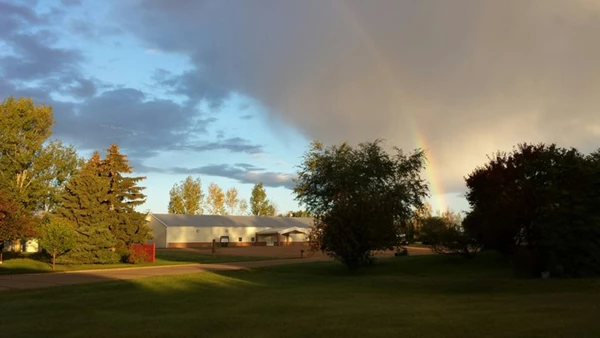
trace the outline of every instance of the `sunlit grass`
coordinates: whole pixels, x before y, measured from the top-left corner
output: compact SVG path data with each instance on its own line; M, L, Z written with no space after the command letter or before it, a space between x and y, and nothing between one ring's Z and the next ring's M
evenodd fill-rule
M600 279L564 280L517 279L513 277L509 263L494 255L483 255L473 260L438 256L417 256L380 260L376 266L351 274L337 262L324 262L284 265L262 269L156 277L135 280L0 293L0 301L3 310L0 325L3 334L12 337L168 337L462 337L600 337L600 323L597 319L600 308Z
M172 265L201 263L205 264L216 263L268 260L277 259L272 257L227 256L211 255L209 250L158 249L156 251L156 259L154 263L127 264L123 263L113 264L88 264L56 265L54 272L89 270L106 269ZM39 253L31 254L19 254L5 253L3 264L0 265L0 274L40 273L49 272L53 272L49 257Z

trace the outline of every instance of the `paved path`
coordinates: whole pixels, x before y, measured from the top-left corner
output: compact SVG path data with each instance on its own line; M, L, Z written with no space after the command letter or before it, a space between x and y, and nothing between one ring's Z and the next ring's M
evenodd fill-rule
M18 274L14 275L0 275L0 291L40 288L47 287L101 282L115 280L124 280L156 276L175 275L213 271L219 271L238 270L258 267L300 263L317 261L327 259L325 258L309 259L290 259L259 261L255 261L220 264L193 264L149 267L139 267L95 270L73 271L50 273Z
M0 291L41 288L46 287L92 283L119 280L125 280L155 276L176 275L213 271L221 271L236 270L279 265L331 260L329 257L322 255L316 255L312 257L301 259L287 259L256 261L240 262L220 264L193 264L149 267L140 267L94 270L73 271L50 273L19 274L13 275L0 275ZM432 254L430 250L426 248L408 247L410 255ZM392 253L385 253L380 256L391 256Z

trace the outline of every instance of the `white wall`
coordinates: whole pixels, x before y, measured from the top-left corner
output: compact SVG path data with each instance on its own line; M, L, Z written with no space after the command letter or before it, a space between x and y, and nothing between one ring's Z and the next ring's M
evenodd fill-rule
M41 249L37 240L36 239L32 239L25 242L25 248L22 248L20 242L16 243L12 243L11 241L5 241L4 244L4 252L14 251L16 249L20 252L24 251L30 253L35 252L39 252Z
M256 239L256 232L267 229L267 227L198 227L176 226L171 226L167 228L167 237L169 243L211 242L214 238L218 243L221 236L229 236L231 242L239 242L239 237L241 237L243 242L251 242L251 238Z
M148 241L148 244L156 243L156 248L167 248L167 228L161 223L152 216L149 220L149 226L152 230L151 232L154 238Z

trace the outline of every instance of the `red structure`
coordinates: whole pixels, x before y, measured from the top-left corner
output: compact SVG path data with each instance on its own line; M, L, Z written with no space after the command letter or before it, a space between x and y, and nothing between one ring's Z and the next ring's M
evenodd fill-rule
M134 244L132 247L136 255L144 255L146 258L146 262L154 263L155 261L155 245L154 243L152 244Z

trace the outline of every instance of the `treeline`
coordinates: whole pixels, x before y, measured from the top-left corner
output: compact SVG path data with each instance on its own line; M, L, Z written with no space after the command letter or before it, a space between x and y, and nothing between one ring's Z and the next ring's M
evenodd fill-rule
M248 201L240 197L238 191L235 187L230 188L225 191L215 183L211 182L208 186L207 192L203 192L201 179L189 176L184 180L173 185L169 193L170 197L168 207L168 213L175 214L202 215L202 214L215 215L241 215L295 217L310 217L309 213L302 210L294 211L290 211L285 214L277 214L277 208L275 204L267 198L266 191L262 182L256 183L252 189L251 196Z
M553 144L519 144L510 152L497 152L482 166L476 168L466 178L466 196L471 208L464 217L450 212L434 217L422 201L428 194L427 183L419 176L425 165L425 154L421 149L407 155L397 148L390 154L383 149L380 141L359 144L356 148L346 144L328 147L315 141L304 157L295 191L297 198L316 218L316 226L310 235L312 250L320 250L354 268L373 262L373 251L400 248L405 238L418 239L429 244L437 253L459 255L471 258L480 250L495 250L511 259L516 272L542 276L587 276L600 274L600 154L600 149L587 155L574 148L563 148Z
M130 249L133 244L146 242L150 237L150 230L146 223L144 214L136 211L135 207L145 203L144 188L138 185L145 177L131 177L132 169L126 156L120 152L118 145L112 144L107 150L103 159L98 151L88 159L79 158L74 147L50 139L54 122L51 106L35 105L31 99L11 97L0 103L0 249L9 241L17 248L23 240L36 238L45 250L55 259L63 263L113 263L123 260L136 260Z

